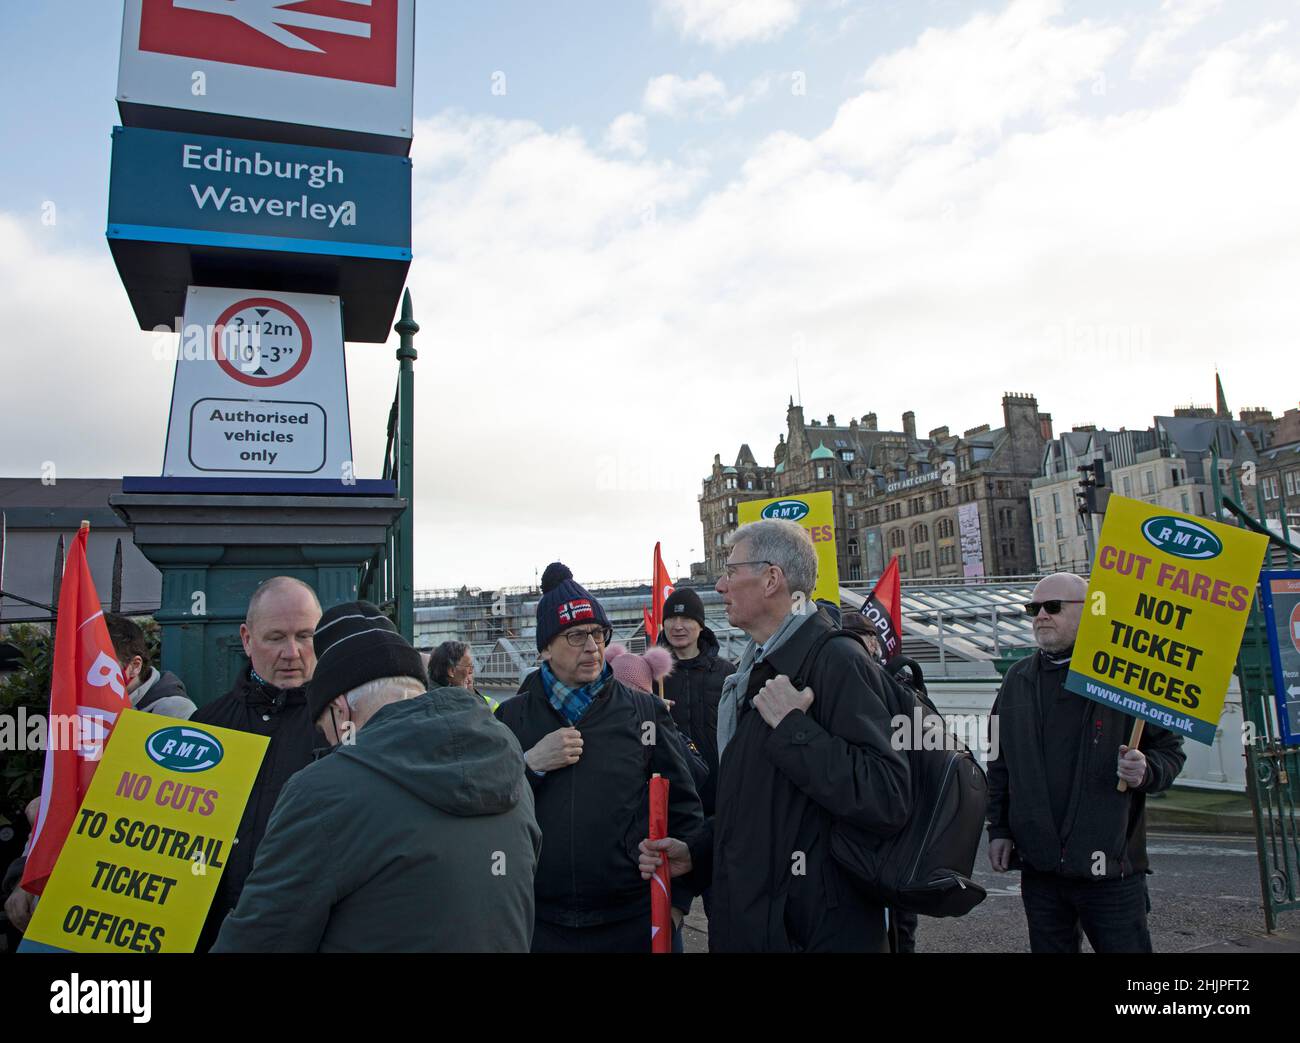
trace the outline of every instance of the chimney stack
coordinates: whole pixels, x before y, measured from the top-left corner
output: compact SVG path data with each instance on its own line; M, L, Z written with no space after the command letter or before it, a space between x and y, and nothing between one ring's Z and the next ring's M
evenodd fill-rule
M916 433L915 416L914 412L909 410L904 413L902 417L904 432L909 442L916 440Z

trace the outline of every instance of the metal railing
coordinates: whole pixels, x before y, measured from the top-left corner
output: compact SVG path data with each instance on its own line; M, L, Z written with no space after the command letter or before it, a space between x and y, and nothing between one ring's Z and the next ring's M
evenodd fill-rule
M1300 787L1300 748L1283 742L1275 715L1273 673L1265 618L1258 595L1251 607L1238 655L1236 672L1241 691L1243 715L1246 723L1243 734L1247 787L1254 815L1258 863L1267 931L1276 930L1278 912L1300 909L1300 828L1295 817ZM1213 454L1213 482L1215 502L1241 527L1248 528L1269 538L1270 551L1281 551L1284 568L1293 568L1300 559L1300 547L1271 531L1260 485L1254 485L1256 517L1249 513L1237 468L1232 471L1232 497L1225 495L1220 482L1218 451ZM1267 557L1263 568L1268 569L1272 563ZM1284 518L1281 532L1287 533Z
M414 638L413 526L414 362L418 356L412 340L420 328L414 319L409 289L403 293L401 317L393 329L400 335L396 354L399 364L398 382L388 421L382 476L385 481L396 481L398 497L405 500L405 506L388 527L383 551L377 552L362 568L358 586L361 598L375 603L391 617L400 633L413 642Z

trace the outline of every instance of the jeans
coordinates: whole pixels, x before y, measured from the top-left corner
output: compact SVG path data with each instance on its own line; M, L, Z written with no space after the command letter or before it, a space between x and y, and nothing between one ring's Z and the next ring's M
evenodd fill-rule
M536 953L630 953L651 951L651 930L648 916L588 927L571 927L548 923L540 919L536 919L531 952ZM673 933L672 952L683 953L682 931L676 928Z
M1146 918L1150 906L1144 872L1125 877L1088 880L1071 879L1026 868L1022 872L1021 890L1028 926L1031 951L1035 953L1079 953L1081 946L1081 934L1085 934L1096 953L1151 953L1152 949Z

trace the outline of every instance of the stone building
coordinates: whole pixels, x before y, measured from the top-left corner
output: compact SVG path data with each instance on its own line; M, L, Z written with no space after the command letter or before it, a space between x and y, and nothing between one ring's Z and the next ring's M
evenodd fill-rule
M1266 515L1270 522L1277 521L1280 533L1282 516L1286 517L1288 530L1300 529L1300 409L1287 409L1281 417L1269 424L1269 447L1260 453L1257 477ZM1253 512L1258 510L1253 498L1249 505ZM1296 534L1290 533L1288 537L1296 543Z
M700 515L704 533L704 562L692 563L691 576L693 582L712 582L716 579L729 553L723 542L724 536L738 526L736 504L746 499L759 499L772 496L774 468L759 466L749 446L743 444L733 465L723 465L719 454L715 454L711 473L703 482L703 491L698 498Z
M723 468L717 456L700 500L707 558L692 573L700 580L715 580L727 553L721 542L736 525L734 501L830 490L833 496L840 582L859 586L874 581L892 556L897 556L904 576L910 579L1029 573L1034 563L1028 511L1028 486L1041 467L1043 446L1052 436L1050 415L1040 413L1034 395L1005 394L1001 427L982 425L955 436L945 427L933 429L926 438L917 437L915 413L904 413L901 432L881 430L874 412L840 425L834 416L806 421L802 405L788 404L787 429L774 449L774 468L759 468L745 445L734 468ZM747 474L753 474L754 489L747 488Z
M1245 464L1261 469L1260 451L1269 443L1272 414L1263 409L1242 409L1238 421L1230 417L1220 384L1217 388L1217 407L1193 406L1176 408L1173 416L1154 416L1152 426L1144 430L1105 431L1087 425L1063 434L1045 447L1040 475L1032 481L1031 497L1037 565L1040 572L1069 571L1087 573L1105 511L1089 516L1080 513L1077 495L1080 479L1078 467L1102 459L1106 475L1106 491L1197 516L1214 517L1212 460L1217 451L1222 488L1230 491L1232 468Z

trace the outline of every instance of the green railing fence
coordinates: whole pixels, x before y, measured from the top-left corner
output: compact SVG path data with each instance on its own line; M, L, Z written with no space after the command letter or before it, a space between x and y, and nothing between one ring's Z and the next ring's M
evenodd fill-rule
M405 501L405 507L388 528L385 550L377 553L362 567L359 585L360 597L378 605L392 618L399 631L410 641L414 640L413 525L414 362L418 356L412 340L420 328L414 319L409 288L403 295L401 317L393 329L400 335L396 355L400 365L397 386L388 421L382 479L397 481L397 495Z
M1261 887L1267 931L1276 930L1278 912L1300 909L1300 828L1296 819L1297 790L1300 785L1300 747L1286 745L1279 734L1274 715L1274 684L1265 617L1259 596L1252 605L1238 657L1236 671L1241 690L1244 721L1242 740L1245 749L1247 786L1253 809ZM1285 510L1279 505L1280 536L1269 529L1261 483L1252 481L1256 515L1251 514L1243 494L1242 466L1231 468L1232 496L1224 494L1217 451L1213 456L1212 482L1216 507L1227 510L1239 525L1267 536L1270 545L1265 560L1265 571L1277 563L1290 570L1300 561L1300 548L1289 542ZM1219 509L1215 520L1223 520Z

